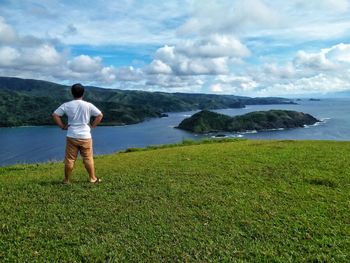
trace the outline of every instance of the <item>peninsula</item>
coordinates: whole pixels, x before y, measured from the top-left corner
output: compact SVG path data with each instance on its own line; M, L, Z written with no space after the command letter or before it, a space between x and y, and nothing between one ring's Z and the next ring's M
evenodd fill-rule
M275 97L254 98L230 95L200 94L151 92L132 90L110 89L88 86L85 99L91 102L104 112L103 125L121 125L138 123L150 118L165 117L167 112L177 112L195 110L231 108L242 108L247 105L288 104L296 104L293 100ZM61 104L72 99L70 92L70 86L61 85L56 83L38 80L4 77L0 77L0 112L1 118L0 123L0 127L35 125L53 125L51 113Z

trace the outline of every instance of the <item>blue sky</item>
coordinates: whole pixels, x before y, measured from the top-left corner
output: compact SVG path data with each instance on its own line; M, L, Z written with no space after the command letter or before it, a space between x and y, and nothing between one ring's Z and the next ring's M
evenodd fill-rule
M132 89L172 92L198 92L255 96L315 96L350 90L350 0L279 0L232 0L210 1L201 0L165 1L107 0L103 1L13 0L0 0L0 75L41 79L67 84L77 82L109 88Z

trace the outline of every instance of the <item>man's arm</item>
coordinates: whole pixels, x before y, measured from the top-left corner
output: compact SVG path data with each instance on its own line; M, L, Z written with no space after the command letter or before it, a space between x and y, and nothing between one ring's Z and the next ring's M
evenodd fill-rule
M101 121L103 117L103 114L102 113L97 116L95 118L93 122L90 126L92 128L96 128L96 127Z
M66 125L62 122L61 118L62 117L58 115L54 113L53 112L52 116L55 122L61 129L66 130L68 129L68 125Z

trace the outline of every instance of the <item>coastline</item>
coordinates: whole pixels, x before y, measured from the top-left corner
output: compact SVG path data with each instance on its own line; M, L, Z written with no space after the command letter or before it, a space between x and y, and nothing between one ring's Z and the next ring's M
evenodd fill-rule
M321 125L305 127L305 129L296 129L269 131L255 133L251 131L246 133L226 134L228 137L253 139L254 140L279 140L283 139L294 140L322 140L345 141L350 140L350 135L348 132L350 125L350 118L346 113L350 105L347 101L341 100L337 100L338 102L324 100L320 102L307 102L297 105L257 105L248 106L250 108L217 110L218 112L232 116L244 114L251 111L256 111L280 108L290 110L296 110L311 113L320 120L327 119ZM167 118L152 118L136 124L120 126L101 126L93 131L95 154L102 155L122 151L128 148L141 148L153 145L157 145L177 143L188 139L199 140L213 135L199 135L172 128L179 124L186 116L193 114L198 111L175 112L171 112ZM30 163L45 162L51 160L62 160L64 153L64 141L65 133L54 125L35 125L37 126L7 127L0 128L0 138L2 142L0 153L1 166L12 165L16 163Z

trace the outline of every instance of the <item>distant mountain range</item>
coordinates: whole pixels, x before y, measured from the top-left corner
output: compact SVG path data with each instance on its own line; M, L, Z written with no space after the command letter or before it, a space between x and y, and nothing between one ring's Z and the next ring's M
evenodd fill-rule
M229 95L197 94L153 92L113 89L108 89L88 86L86 92L84 99L93 103L103 111L104 115L103 125L119 125L132 124L144 121L146 119L156 117L161 117L167 112L176 112L194 110L204 110L226 108L242 108L246 105L275 104L294 104L293 100L275 97L257 98ZM61 104L72 99L69 86L67 86L40 80L15 78L9 77L0 77L0 127L31 125L53 125L51 116L52 112Z

